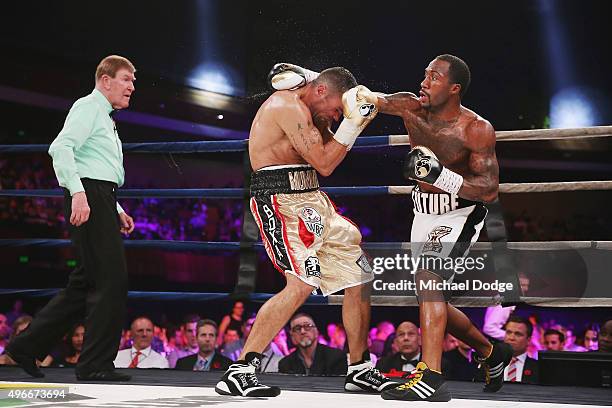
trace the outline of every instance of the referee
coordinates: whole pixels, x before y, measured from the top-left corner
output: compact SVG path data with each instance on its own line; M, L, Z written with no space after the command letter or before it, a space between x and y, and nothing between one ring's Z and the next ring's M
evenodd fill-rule
M76 367L76 379L84 381L128 381L131 377L114 371L113 361L117 353L126 306L128 279L123 242L120 233L128 234L133 231L134 225L132 218L126 214L116 200L116 190L124 181L122 145L112 116L116 110L127 108L134 90L135 68L129 60L123 57L112 55L102 59L95 73L95 88L92 93L76 101L69 112L62 129L48 149L59 184L63 188L65 199L64 211L79 265L69 276L67 287L58 293L37 315L28 328L8 345L6 353L32 377L44 377L35 360L42 360L75 322L85 317L85 335L83 349Z

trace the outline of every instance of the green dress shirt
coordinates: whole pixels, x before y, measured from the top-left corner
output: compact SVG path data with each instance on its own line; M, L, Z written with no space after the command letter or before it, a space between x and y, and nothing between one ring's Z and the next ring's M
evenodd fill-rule
M53 160L53 166L60 186L67 188L71 195L84 190L81 178L88 178L113 182L120 186L124 184L124 175L122 145L113 120L110 115L113 109L106 97L95 88L92 93L76 101L71 108L62 129L51 145L48 152ZM118 212L123 212L122 208L117 204Z

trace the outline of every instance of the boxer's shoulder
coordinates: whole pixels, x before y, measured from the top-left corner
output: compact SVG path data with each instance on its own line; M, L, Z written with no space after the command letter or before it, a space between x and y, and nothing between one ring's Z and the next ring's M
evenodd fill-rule
M461 120L462 126L465 130L466 136L490 136L494 131L493 127L489 121L484 118L473 111L469 109L462 106Z
M310 117L310 111L305 103L300 98L296 92L288 91L277 91L269 97L265 104L264 109L275 114L306 114Z

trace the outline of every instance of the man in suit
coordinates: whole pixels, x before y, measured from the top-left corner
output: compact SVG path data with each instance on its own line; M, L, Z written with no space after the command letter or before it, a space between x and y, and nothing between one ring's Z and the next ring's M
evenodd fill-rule
M389 373L391 377L396 373L409 372L415 369L421 357L421 341L418 327L413 323L409 321L404 321L398 326L394 340L394 346L398 352L385 357L378 361L376 368L384 373Z
M119 351L114 361L115 368L151 368L168 369L168 362L165 357L150 348L153 341L153 334L154 326L152 322L149 318L142 316L134 320L131 325L131 334L133 341L132 348Z
M217 336L217 324L213 321L209 319L205 319L197 322L197 335L198 353L181 358L177 362L176 369L181 370L200 371L227 370L233 361L217 352L216 353L215 348Z
M527 348L530 342L533 331L533 326L528 320L516 315L511 315L506 324L506 332L504 342L510 344L514 353L510 363L504 370L504 381L537 384L539 373L537 361L527 356Z
M197 354L199 350L197 340L197 324L201 319L199 315L191 314L185 317L181 326L181 333L185 341L185 344L171 351L167 356L170 368L175 368L179 358Z
M322 375L346 375L347 371L347 358L344 352L318 343L319 332L311 316L304 313L297 313L290 321L290 333L292 341L296 346L296 350L292 353L282 359L279 363L279 372L289 374Z

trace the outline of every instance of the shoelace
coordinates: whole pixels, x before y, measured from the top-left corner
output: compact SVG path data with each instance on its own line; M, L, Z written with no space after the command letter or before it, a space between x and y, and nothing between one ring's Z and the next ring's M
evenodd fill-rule
M254 373L249 373L245 375L247 376L247 378L253 386L258 386L259 384L259 383L258 379Z
M258 379L254 373L241 373L237 376L239 376L241 382L246 386L250 386L255 387L259 385L259 383Z
M477 369L483 369L485 374L485 384L489 385L491 381L490 372L490 366L487 362L487 359L476 356L475 359L479 364Z
M372 367L371 372L376 378L380 380L384 380L385 378L383 374L377 369Z
M396 388L402 390L406 389L411 388L419 381L420 381L423 375L423 372L419 370L416 369L411 372L411 374L407 377L408 381Z

